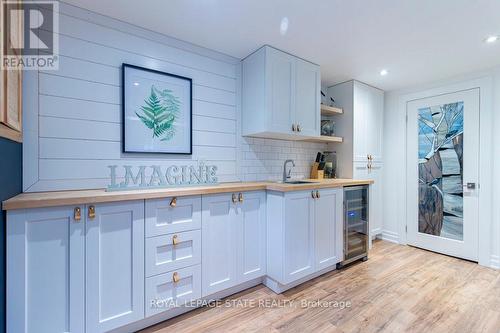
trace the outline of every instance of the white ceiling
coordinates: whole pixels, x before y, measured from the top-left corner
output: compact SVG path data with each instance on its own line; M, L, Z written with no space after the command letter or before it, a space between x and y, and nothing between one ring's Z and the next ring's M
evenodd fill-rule
M239 58L244 57L265 43L321 65L322 81L328 85L354 78L386 90L392 90L430 82L485 69L500 65L500 41L490 45L482 41L489 34L500 34L500 0L275 0L68 0L64 1L69 3ZM280 23L283 16L289 19L289 28L286 35L280 35ZM378 72L385 67L390 73L382 78Z

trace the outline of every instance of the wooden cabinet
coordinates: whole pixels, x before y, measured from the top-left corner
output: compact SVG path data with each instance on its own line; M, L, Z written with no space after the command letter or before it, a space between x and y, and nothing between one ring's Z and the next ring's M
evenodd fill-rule
M87 207L86 235L86 328L87 332L105 332L128 324L144 318L144 280L145 276L144 265L144 200L103 204ZM91 216L94 209L95 218Z
M299 140L303 138L320 136L320 70L319 66L303 60L268 46L264 46L243 60L242 71L242 135L247 136Z
M342 260L342 230L343 226L342 219L342 200L343 194L342 189L321 189L323 190L303 191L282 193L272 192L268 194L267 225L267 276L276 282L267 286L280 293L288 285L312 274L327 268L335 268L335 264Z
M85 247L85 236L84 222L80 220L75 220L73 207L58 207L37 209L9 211L7 217L7 308L7 332L34 332L38 333L60 332L83 333L85 329L85 269L84 265Z
M0 77L0 136L21 142L22 138L21 132L22 130L22 72L21 68L17 69L2 69ZM11 49L18 48L23 40L22 11L18 11L19 16L9 15L5 24L14 29L10 30L7 42ZM21 54L13 54L18 57L21 57Z
M203 296L210 295L249 280L265 275L265 192L244 192L202 196L202 292Z

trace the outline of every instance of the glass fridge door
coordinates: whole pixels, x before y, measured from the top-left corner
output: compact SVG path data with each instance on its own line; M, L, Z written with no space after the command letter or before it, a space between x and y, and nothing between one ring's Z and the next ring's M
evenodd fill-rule
M345 261L367 253L368 239L368 187L356 187L351 189L346 188L344 195L345 197L345 233L346 238L345 249Z

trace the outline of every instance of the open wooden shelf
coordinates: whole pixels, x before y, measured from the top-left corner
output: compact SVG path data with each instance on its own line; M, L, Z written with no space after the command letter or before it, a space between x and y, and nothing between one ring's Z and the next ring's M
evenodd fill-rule
M330 143L341 143L343 142L343 138L342 137L330 136L321 136L317 137L313 137L305 138L302 140L301 141L311 142Z
M321 104L321 115L326 115L324 116L333 115L343 114L343 109L335 107L328 106L323 104Z

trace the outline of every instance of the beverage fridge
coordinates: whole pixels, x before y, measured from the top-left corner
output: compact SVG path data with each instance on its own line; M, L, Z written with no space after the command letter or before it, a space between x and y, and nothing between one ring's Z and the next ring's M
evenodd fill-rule
M369 196L368 185L362 186L344 187L344 257L342 262L337 265L337 268L340 268L347 264L360 259L364 261L368 259L369 237Z

